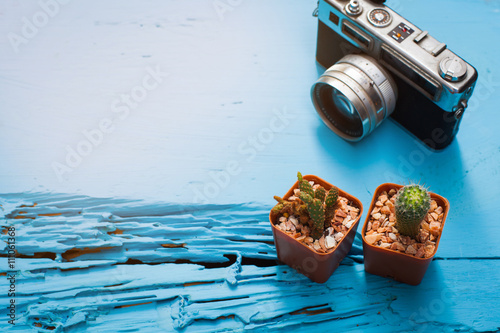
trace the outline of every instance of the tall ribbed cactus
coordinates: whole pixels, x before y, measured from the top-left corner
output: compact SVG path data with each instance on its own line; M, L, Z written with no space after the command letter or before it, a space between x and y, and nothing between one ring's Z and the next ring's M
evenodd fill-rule
M420 224L426 215L430 207L430 196L426 189L420 185L413 184L411 185L407 185L400 189L397 195L395 203L396 227L401 234L415 238L416 238L419 232L419 228Z

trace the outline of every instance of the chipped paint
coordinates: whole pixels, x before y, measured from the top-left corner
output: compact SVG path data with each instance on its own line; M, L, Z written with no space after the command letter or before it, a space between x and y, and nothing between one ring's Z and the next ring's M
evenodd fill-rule
M500 310L493 308L483 311L481 323L473 315L462 316L449 323L447 318L472 306L494 300L483 288L500 280L498 261L484 260L447 260L434 261L420 286L413 287L364 273L358 237L351 252L327 283L317 284L277 261L268 218L268 208L251 205L195 205L153 204L138 200L121 200L37 193L2 195L0 202L7 209L1 212L1 227L16 226L19 257L15 260L19 270L16 299L18 310L16 329L32 329L45 332L80 331L116 332L118 326L122 330L204 332L222 330L251 331L313 329L322 331L332 328L344 331L360 329L377 331L379 325L397 323L399 330L412 330L426 318L414 309L424 308L433 320L429 327L493 330L497 327ZM474 293L458 277L457 272L479 275L488 281L478 286ZM437 299L446 306L438 316L429 311ZM15 219L22 204L23 208L34 219ZM6 260L0 260L0 275L7 272ZM0 330L12 329L6 320L1 320ZM0 291L7 288L6 279L0 279ZM4 293L0 295L1 304L9 302ZM493 273L485 276L480 272L487 267ZM40 216L40 212L53 211L52 216ZM6 318L6 310L2 307L0 316ZM444 299L441 290L449 290ZM111 233L119 228L123 233Z

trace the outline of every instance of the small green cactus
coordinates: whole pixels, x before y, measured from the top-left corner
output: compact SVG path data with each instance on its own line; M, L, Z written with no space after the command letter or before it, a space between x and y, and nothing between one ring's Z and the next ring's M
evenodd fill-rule
M280 203L276 204L272 209L272 212L275 214L277 214L283 210L284 206L284 204Z
M309 195L314 198L314 191L311 185L307 180L303 179L302 175L299 171L297 174L297 175L299 183L299 187L300 191Z
M286 216L294 215L299 216L301 220L304 224L309 221L309 217L307 211L307 207L305 204L295 201L291 201L285 200L278 196L274 196L274 198L278 203L273 207L271 211L272 215L277 216L282 216L286 214Z
M311 233L311 237L314 239L319 239L322 235L324 231L325 213L322 201L318 199L314 198L311 204L308 205L308 211L311 218L313 222L313 227Z
M314 190L310 183L298 172L297 174L300 192L299 197L302 200L295 200L291 202L283 199L277 196L273 196L278 203L271 210L272 214L276 216L288 214L286 216L294 215L299 216L301 223L308 224L311 228L311 237L317 239L321 237L324 231L326 221L327 226L333 218L338 196L338 189L334 186L327 192L323 187L319 186Z
M299 197L306 205L309 216L312 221L312 229L311 236L314 240L320 238L324 231L325 226L325 222L330 222L334 215L334 212L338 197L338 188L332 187L328 192L321 186L314 191L314 197L301 191Z
M312 198L309 194L302 192L300 192L299 197L306 205L308 205L312 203L313 197Z
M322 202L325 201L326 193L327 193L325 189L322 187L318 187L314 192L314 197L322 201Z
M405 186L398 191L395 203L396 227L401 234L411 237L415 239L419 233L419 228L420 224L426 215L430 207L430 196L426 189L420 185L413 184Z
M327 196L326 194L325 203L326 207L334 207L337 202L338 198L338 190L334 185L328 192Z
M325 199L325 215L326 221L330 221L332 220L334 216L335 208L338 198L338 191L337 187L333 186L332 187L328 192Z
M302 201L306 204L308 213L312 222L312 229L311 236L314 240L320 238L324 230L325 214L325 210L323 204L323 202L319 199L311 197L309 194L301 192L299 196Z

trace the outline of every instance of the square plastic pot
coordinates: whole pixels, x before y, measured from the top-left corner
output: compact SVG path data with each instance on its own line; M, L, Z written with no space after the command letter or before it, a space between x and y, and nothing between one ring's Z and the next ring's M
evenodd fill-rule
M346 235L338 242L334 250L329 253L319 253L282 231L274 225L274 220L270 213L269 217L273 232L274 240L278 257L280 261L295 269L315 282L320 283L326 282L333 273L350 250L352 245L363 209L361 202L355 197L339 189L339 196L345 197L350 201L360 210L358 216ZM303 178L321 185L328 191L333 185L316 176L306 174ZM292 187L283 198L286 199L294 194L294 189L298 189L298 180Z
M419 258L393 250L381 248L367 243L365 237L365 232L378 196L384 191L388 192L392 189L398 190L404 186L391 183L384 183L377 187L375 192L364 224L362 230L363 247L365 271L369 273L385 277L392 278L397 281L412 285L416 285L420 284L431 261L436 253L450 206L448 200L437 194L430 192L431 200L435 200L439 206L443 206L443 218L439 238L437 239L435 249L431 257L425 258Z

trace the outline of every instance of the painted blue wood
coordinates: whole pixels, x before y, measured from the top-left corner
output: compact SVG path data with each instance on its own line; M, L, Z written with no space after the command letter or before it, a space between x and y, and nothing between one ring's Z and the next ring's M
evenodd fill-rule
M289 330L392 331L494 331L500 328L499 295L494 287L499 279L497 209L500 157L498 99L500 72L496 63L500 49L496 32L500 29L500 2L481 0L387 0L388 4L477 67L479 80L455 142L443 152L429 152L392 121L385 121L373 134L357 144L345 143L322 124L310 103L309 88L322 72L315 64L316 19L311 16L316 1L169 1L58 1L0 2L0 96L2 103L0 122L0 214L2 227L15 224L20 274L18 278L19 325L11 328L6 322L7 279L0 279L0 329L54 331L145 331ZM350 254L326 285L316 285L277 261L267 216L274 195L284 194L293 182L297 171L322 177L359 198L367 208L376 187L383 182L421 181L450 201L451 208L437 255L421 285L414 288L364 273L359 235ZM127 104L124 94L137 93L141 102ZM1 273L8 271L6 258L0 257Z
M16 303L18 316L15 327L0 320L1 330L84 331L110 332L139 330L149 332L183 330L188 331L247 330L252 331L313 329L322 331L333 327L341 331L356 330L379 331L382 327L400 330L436 330L493 331L498 329L499 308L483 306L498 303L498 295L491 289L500 278L500 272L497 258L460 259L437 256L420 286L414 287L364 273L359 237L355 242L350 254L326 284L316 284L287 266L279 264L272 241L271 227L267 219L268 207L253 205L177 205L128 200L102 199L81 196L40 194L9 194L0 199L3 210L0 221L3 228L15 226L18 255L15 269L8 268L6 258L0 262L0 274L8 277L16 271ZM4 278L0 280L0 291L9 289L9 280ZM0 301L3 305L8 304L10 298L2 293ZM5 306L0 311L1 318L7 318ZM3 234L1 239L6 242L8 235Z

